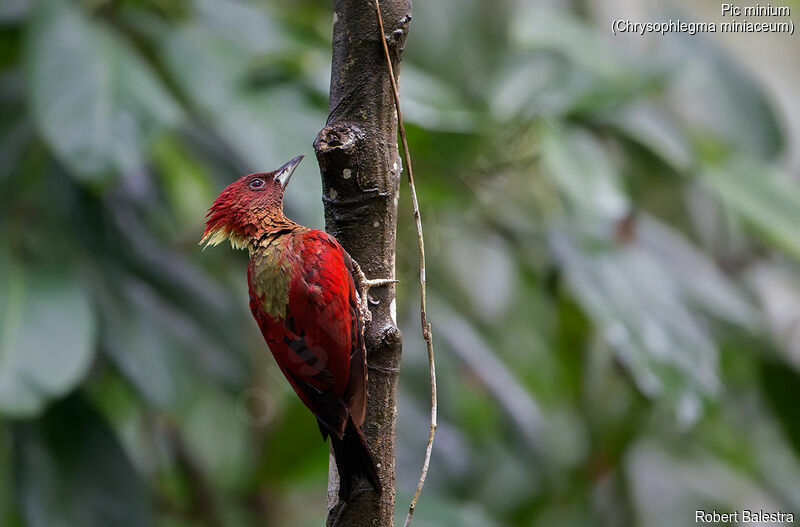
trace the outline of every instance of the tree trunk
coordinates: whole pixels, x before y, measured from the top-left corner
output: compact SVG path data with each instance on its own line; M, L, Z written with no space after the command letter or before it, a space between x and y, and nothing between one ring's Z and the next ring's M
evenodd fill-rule
M319 133L314 145L322 176L326 228L360 265L369 279L394 277L398 193L402 167L397 144L397 123L389 77L381 42L373 0L334 0L333 51L329 117L326 125ZM395 431L397 386L401 351L401 336L395 322L394 287L380 287L372 291L372 321L366 328L365 339L367 352L369 396L364 431L376 462L383 489L380 497L364 483L357 488L346 505L338 500L338 477L332 457L328 491L328 526L373 526L388 527L393 525L395 490ZM380 0L383 19L396 73L410 20L411 0Z

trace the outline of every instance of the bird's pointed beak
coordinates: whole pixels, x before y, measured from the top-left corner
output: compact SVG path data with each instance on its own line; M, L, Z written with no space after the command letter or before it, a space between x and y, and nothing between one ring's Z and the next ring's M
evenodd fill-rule
M279 181L283 189L285 189L293 173L304 157L305 155L301 154L283 165L275 173L274 180Z

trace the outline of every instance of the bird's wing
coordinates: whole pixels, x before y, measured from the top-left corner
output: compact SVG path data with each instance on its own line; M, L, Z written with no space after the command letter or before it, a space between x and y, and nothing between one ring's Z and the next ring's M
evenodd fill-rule
M364 329L357 297L355 292L353 262L348 253L340 246L350 279L350 290L348 306L351 319L351 332L353 339L351 343L349 380L345 395L345 401L350 414L356 424L360 427L365 419L367 396L367 371L366 352L364 340Z
M285 316L280 320L273 319L264 313L259 301L251 298L251 306L269 346L283 372L299 396L326 428L339 437L345 430L348 413L358 425L363 423L366 404L366 364L360 315L351 269L352 263L348 255L333 237L321 231L312 230L302 234L295 245L299 255L292 274Z

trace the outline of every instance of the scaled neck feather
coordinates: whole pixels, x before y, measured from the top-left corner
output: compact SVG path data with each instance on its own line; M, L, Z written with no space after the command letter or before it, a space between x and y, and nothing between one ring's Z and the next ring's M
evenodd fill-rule
M253 213L236 215L228 221L220 222L207 230L200 243L206 247L216 245L229 240L233 249L247 249L251 255L263 239L284 233L293 232L304 227L289 219L280 211L276 214L264 210L257 216Z
M264 312L274 318L281 318L285 316L288 303L293 268L297 262L295 255L295 243L298 236L308 229L294 222L290 222L278 228L268 230L257 240L250 244L249 249L251 262L248 271L248 275L251 286L251 295L254 295Z

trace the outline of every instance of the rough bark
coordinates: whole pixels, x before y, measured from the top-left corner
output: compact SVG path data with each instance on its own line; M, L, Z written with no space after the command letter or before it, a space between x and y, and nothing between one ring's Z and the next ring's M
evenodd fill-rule
M322 175L326 227L361 266L369 279L394 277L398 193L402 166L397 145L397 123L390 82L379 34L374 4L369 0L334 0L333 51L329 118L314 144ZM378 467L383 489L380 497L363 481L346 505L338 500L338 477L332 458L328 492L328 526L346 527L389 526L393 524L395 493L395 431L397 386L401 349L401 336L394 319L394 287L381 287L371 291L372 322L366 327L365 340L367 349L369 397L364 431ZM381 7L396 73L410 20L411 0L381 0Z

